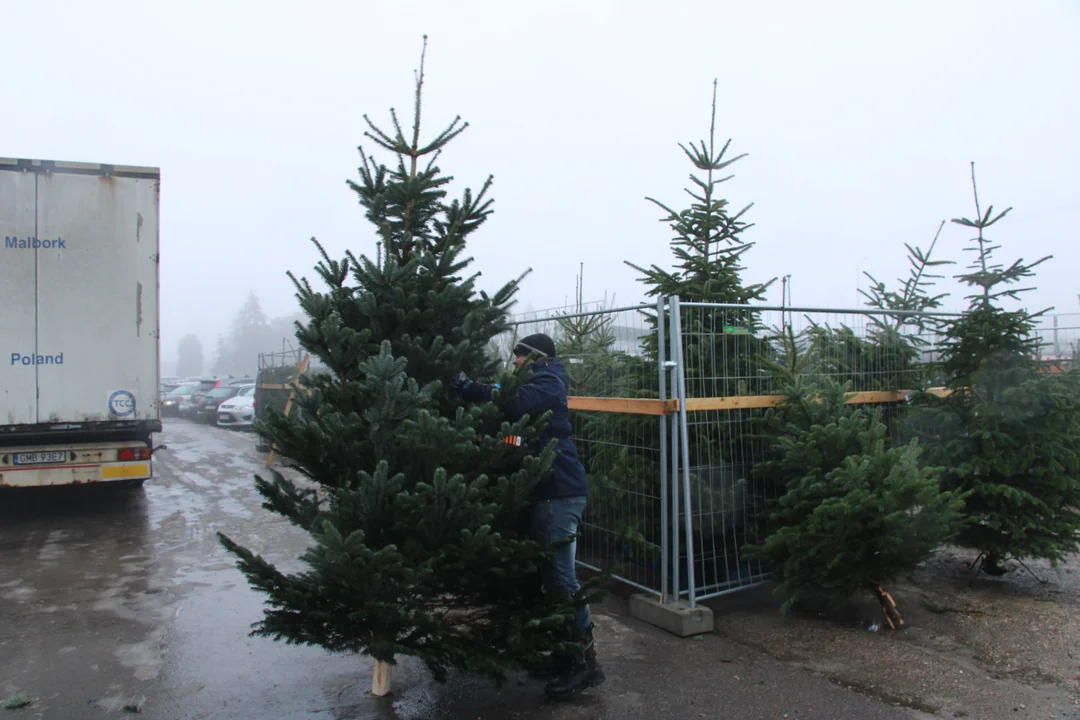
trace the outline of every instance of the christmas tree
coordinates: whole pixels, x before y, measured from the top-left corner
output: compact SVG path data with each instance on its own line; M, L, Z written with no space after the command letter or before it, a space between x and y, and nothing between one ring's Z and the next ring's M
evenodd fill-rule
M880 601L887 623L895 629L905 624L886 586L896 577L914 568L955 532L962 502L957 494L940 491L936 469L920 465L920 448L917 442L890 448L880 409L866 409L847 403L849 385L807 371L814 363L815 344L801 352L790 328L785 335L782 362L767 363L783 391L784 400L761 420L768 443L767 459L756 466L753 472L768 484L784 490L769 512L770 531L761 543L747 546L746 551L772 569L778 581L777 592L787 594L784 610L801 601L843 602L868 590Z
M612 382L618 374L618 367L625 354L615 350L616 337L613 327L615 316L606 312L607 302L602 303L591 313L587 308L584 299L584 265L582 264L576 279L575 302L568 313L559 313L555 315L558 355L568 360L574 366L568 370L571 385L568 389L569 395L586 396L600 396L611 387Z
M272 411L259 421L257 431L302 477L294 481L279 472L254 480L266 507L311 534L312 545L303 556L304 571L287 574L223 534L221 538L254 589L266 594L268 607L253 633L292 643L317 645L336 652L365 653L386 664L402 656L418 656L441 682L452 667L502 681L509 670L537 660L543 651L571 652L569 620L588 596L560 597L539 592L539 569L555 551L526 538L520 519L537 481L552 470L554 446L537 447L547 416L504 422L501 407L525 376L500 373L500 362L486 351L493 338L508 329L508 312L519 282L509 282L491 296L475 289L476 274L467 276L466 240L491 216L490 176L476 195L466 188L460 199L448 200L449 177L435 164L442 149L469 126L457 118L427 143L420 142L424 57L416 77L413 128L407 136L392 109L393 133L382 132L369 118L367 137L396 160L389 168L361 151L360 180L349 183L377 234L380 250L376 259L350 253L333 261L316 241L323 260L315 267L325 289L318 290L307 280L293 278L306 322L296 324L299 343L329 371L306 374L297 400L302 412L288 418ZM449 383L460 370L472 377L502 380L493 402L464 405ZM503 441L508 434L524 437L521 447Z
M1011 208L995 214L992 207L980 208L973 163L971 174L976 210L975 218L954 218L953 223L976 230L969 249L976 258L959 280L973 289L966 313L947 325L941 363L951 395L943 399L928 395L918 398L922 410L912 420L913 429L928 445L933 461L946 467L945 485L966 493L966 524L957 541L980 552L981 568L991 574L1003 574L1005 559L1044 558L1056 563L1080 548L1080 379L1075 371L1054 375L1038 360L1039 346L1033 315L1023 309L1007 310L1001 304L1032 288L1017 287L1051 256L1029 263L1020 258L1005 266L992 257L1001 246L992 243L984 232L1007 216Z
M863 273L871 282L869 290L858 290L866 298L868 306L882 310L922 313L939 309L947 293L931 294L931 290L943 276L930 271L934 268L954 263L948 260L933 259L933 254L945 224L942 220L928 249L924 251L921 247L905 243L908 253L909 277L897 279L899 290L890 290L887 285L868 272ZM938 322L915 315L896 315L884 320L877 320L876 324L899 331L910 324L918 331L922 331L928 322L935 327Z
M648 286L647 297L674 296L686 301L742 305L763 300L771 281L761 284L745 284L742 279L742 256L755 245L741 236L753 226L743 219L753 204L733 213L728 200L720 196L720 186L734 175L719 176L721 172L747 155L727 156L731 139L717 150L715 139L717 81L714 80L709 140L679 146L701 176L690 174L693 187L686 190L693 202L680 212L654 198L646 198L667 213L660 221L667 223L674 234L669 243L677 263L672 271L655 264L647 268L628 262L629 266L643 274L639 280ZM753 358L762 351L749 333L758 329L757 314L746 311L730 310L687 314L683 319L688 386L698 385L706 396L735 394L736 390L722 381L728 378L748 378ZM695 376L694 368L710 368L709 378ZM651 353L656 353L655 333L646 346ZM716 372L718 362L725 372Z
M945 224L942 220L928 250L906 243L909 276L898 279L895 291L868 272L863 273L870 281L869 290L859 290L869 307L883 311L896 311L896 314L875 314L856 317L867 325L862 332L842 324L839 328L815 324L808 331L816 346L814 371L842 381L850 381L855 391L890 391L923 389L932 375L933 366L921 361L920 352L930 345L926 337L929 331L940 330L943 321L930 313L941 306L945 293L932 294L931 289L942 276L934 273L934 268L951 263L947 260L934 259L933 254ZM895 406L889 409L889 424L898 419Z
M868 315L870 326L863 348L839 356L857 357L863 362L852 362L854 373L865 372L867 377L855 379L859 390L921 390L934 381L941 382L937 364L929 361L924 352L931 347L931 335L942 331L945 320L933 312L939 311L947 293L935 293L932 289L943 276L934 272L937 267L953 264L951 260L936 259L933 255L946 222L942 220L927 250L907 243L908 276L897 280L897 289L893 290L868 272L863 273L871 282L869 290L858 291L866 298L867 306L880 310L899 311L894 315ZM901 420L893 412L891 421Z
M653 198L646 198L664 212L660 220L671 229L669 245L675 258L672 269L626 263L640 272L649 297L678 297L681 301L743 306L763 300L772 281L750 284L743 279L745 254L755 246L744 237L753 226L745 219L753 203L736 210L722 194L722 185L735 177L725 172L747 154L730 155L731 139L717 146L716 127L718 82L714 80L708 139L679 145L692 166L688 206L680 210ZM698 541L735 560L731 563L703 563L696 576L700 585L719 584L728 580L717 573L750 574L740 555L738 537L762 501L743 480L750 471L752 454L747 423L757 410L730 410L712 422L692 422L688 430L693 507L698 527L714 529L714 535ZM683 309L680 323L684 376L688 398L767 394L768 389L757 358L772 354L758 311L736 307ZM651 360L658 359L655 331L644 344ZM637 423L655 422L643 416ZM667 338L675 332L669 324ZM659 462L658 451L651 455ZM656 374L655 364L648 371Z

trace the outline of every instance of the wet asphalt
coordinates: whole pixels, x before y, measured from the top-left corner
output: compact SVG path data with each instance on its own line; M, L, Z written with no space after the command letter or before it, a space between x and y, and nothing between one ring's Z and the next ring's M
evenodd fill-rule
M432 682L422 667L406 658L395 668L391 697L371 697L371 660L247 636L261 612L262 598L251 590L215 536L220 530L278 564L295 569L308 537L262 506L252 482L266 462L252 435L178 420L167 422L157 442L168 447L155 453L155 477L139 489L115 490L103 486L0 493L0 703L19 692L34 701L19 710L0 710L0 717L72 719L135 716L168 720L273 718L283 720L305 718L425 720L667 718L894 720L929 717L876 700L717 636L681 640L626 616L625 599L617 595L595 610L597 644L609 681L569 703L554 704L544 700L541 682L515 677L499 691L486 682L459 677L442 686Z

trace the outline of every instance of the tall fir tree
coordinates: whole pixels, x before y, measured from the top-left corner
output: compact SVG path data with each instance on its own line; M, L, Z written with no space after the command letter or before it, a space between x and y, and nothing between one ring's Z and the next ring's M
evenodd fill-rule
M934 364L924 362L921 354L931 343L924 337L931 331L940 331L944 321L931 313L940 307L946 293L932 294L932 289L943 276L935 273L935 269L952 261L936 259L933 255L945 223L943 220L927 250L906 243L909 276L898 278L895 290L868 272L863 273L870 281L870 289L858 291L873 310L897 312L859 316L859 320L866 323L865 329L857 330L843 324L838 327L814 323L805 333L815 345L815 372L851 383L855 391L923 390L934 375ZM900 412L896 406L888 408L889 425L898 424Z
M704 176L690 173L691 188L685 189L693 202L680 212L652 197L646 198L667 213L661 220L669 225L674 234L669 243L675 258L674 269L669 270L654 264L648 268L626 261L628 265L642 274L639 280L648 287L647 296L675 296L684 301L731 304L746 304L763 301L771 282L746 284L742 278L742 257L755 245L741 236L752 227L744 218L753 203L733 213L728 200L720 196L720 185L735 176L720 174L747 154L729 157L730 139L718 150L716 146L716 103L718 84L714 79L709 139L679 145L697 172ZM684 352L689 372L688 384L701 383L703 393L712 395L735 394L735 387L725 387L720 378L747 377L749 366L761 349L749 343L745 333L760 329L756 313L743 311L689 313L683 319L683 332L687 343ZM705 377L695 378L692 371L693 367L710 368L711 383ZM655 336L645 345L650 354L656 353ZM717 359L726 372L713 372Z
M813 371L817 342L801 351L792 330L787 329L781 362L767 362L783 393L783 401L761 418L767 456L753 471L766 485L782 488L777 500L771 503L767 530L761 542L745 547L747 552L773 570L779 593L787 594L783 609L800 602L825 600L836 604L868 591L879 600L887 623L895 630L905 624L886 585L914 567L956 532L963 500L958 494L939 489L937 469L919 464L921 449L916 441L901 447L890 447L880 408L870 409L846 403L851 386Z
M675 258L672 269L626 263L641 273L649 297L666 296L689 302L740 305L762 302L774 279L763 283L747 283L743 278L745 254L755 246L743 236L753 226L745 220L752 203L736 211L722 193L721 185L735 177L725 172L746 154L730 155L731 139L718 148L716 134L718 81L714 80L708 140L679 145L694 169L690 174L689 205L681 210L650 197L645 198L664 211L661 219L673 232L668 243ZM747 422L756 411L731 410L723 423L693 423L689 435L692 494L697 506L699 528L716 528L718 534L705 542L731 557L739 558L740 550L735 540L764 499L749 493L744 477L749 473L752 455L747 437ZM683 369L688 397L712 397L767 393L757 358L770 355L770 345L758 311L738 308L688 308L681 315ZM740 558L735 563L702 563L698 577L700 584L722 584L727 578L718 575L702 577L700 572L746 574L751 571ZM657 335L654 331L643 345L652 363L658 358ZM655 378L655 363L643 369ZM655 314L648 313L650 326L656 328ZM639 417L637 423L652 422L649 418Z
M860 290L869 308L885 311L899 311L894 315L868 315L870 326L860 347L840 353L839 357L856 358L851 362L853 373L865 372L868 376L855 379L858 390L922 390L932 383L942 383L938 365L927 352L932 344L931 336L943 332L945 320L934 313L941 310L943 300L948 294L933 291L938 281L944 278L935 269L955 263L934 256L945 223L943 219L927 249L906 243L908 268L908 275L898 279L895 291L868 272L863 273L870 281L869 290ZM898 416L890 419L900 421Z
M528 540L519 521L536 482L552 469L555 446L537 447L547 416L505 423L500 406L526 376L499 373L499 362L486 352L491 339L508 329L508 315L519 281L509 282L492 295L476 290L475 275L467 275L466 241L491 215L490 176L477 194L466 188L460 199L447 200L450 180L435 163L442 149L469 126L458 118L428 142L420 142L424 55L415 82L415 108L411 132L406 134L392 109L393 133L385 133L367 118L367 137L397 160L391 168L363 153L359 181L349 183L377 234L381 252L376 260L350 253L333 261L316 241L323 260L315 267L326 289L318 292L307 280L293 278L306 323L297 323L297 339L329 372L304 375L298 418L269 412L256 429L302 476L294 481L277 472L254 481L268 508L311 534L313 545L303 556L304 571L287 574L225 535L220 537L253 587L267 595L268 608L253 633L293 643L319 645L331 651L367 654L387 664L402 656L418 656L441 682L452 667L502 681L507 671L536 660L542 651L571 651L569 621L588 593L571 598L546 595L539 591L539 569L555 550ZM460 370L475 378L501 378L503 392L493 402L464 406L448 382ZM521 447L504 443L506 434L524 437Z
M930 312L939 309L947 293L932 293L931 289L945 276L932 272L934 268L952 264L953 261L933 258L934 252L945 224L943 219L927 250L905 243L908 254L908 276L897 280L898 290L890 290L885 282L880 281L867 271L863 273L871 282L869 290L859 290L868 306L876 309L918 313ZM917 316L903 315L894 315L876 321L876 324L900 331L906 326L913 326L916 331L922 331L928 323L936 327L937 321Z
M974 261L958 279L972 289L967 311L947 326L942 351L942 368L951 394L943 400L930 395L919 398L922 409L912 420L913 430L928 444L933 461L948 468L944 483L966 493L966 525L958 537L959 544L979 550L982 569L991 574L1003 574L1006 559L1043 558L1055 563L1080 549L1080 377L1076 371L1054 375L1038 360L1039 341L1033 315L1024 309L1006 310L1001 302L1018 300L1030 287L1019 287L1050 255L1029 263L1020 258L1007 265L995 261L993 253L1001 248L986 237L986 231L1007 216L1011 208L995 214L992 206L982 211L972 162L971 175L976 213L974 218L957 218L951 222L976 231L967 250L974 252Z

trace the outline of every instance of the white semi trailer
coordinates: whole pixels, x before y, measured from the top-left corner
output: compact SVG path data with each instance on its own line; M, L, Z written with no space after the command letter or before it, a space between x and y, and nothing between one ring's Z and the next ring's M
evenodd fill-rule
M0 158L0 391L0 488L119 482L138 485L152 476L152 434L161 431L159 396L159 170L155 168Z

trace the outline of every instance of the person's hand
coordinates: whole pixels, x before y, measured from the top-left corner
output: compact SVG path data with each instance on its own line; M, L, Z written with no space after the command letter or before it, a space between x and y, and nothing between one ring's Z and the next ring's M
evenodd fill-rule
M451 382L451 387L456 390L460 390L466 387L471 381L464 371L459 371L454 377Z

